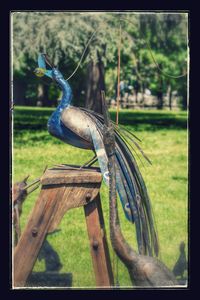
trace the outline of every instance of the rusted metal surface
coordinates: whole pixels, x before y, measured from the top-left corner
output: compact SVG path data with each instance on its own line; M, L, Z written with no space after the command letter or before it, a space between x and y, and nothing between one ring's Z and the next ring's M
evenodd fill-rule
M145 255L141 255L137 253L128 243L125 239L120 228L118 212L117 205L116 182L116 170L115 165L116 163L114 154L115 150L115 139L114 132L105 103L104 95L103 93L102 97L104 117L105 121L104 140L105 149L107 153L108 158L109 180L109 194L110 202L109 200L110 212L110 235L111 241L113 248L120 259L124 264L127 268L133 285L145 287L170 287L178 285L178 283L173 273L160 261L156 258Z
M63 110L61 117L61 120L63 124L78 136L82 140L85 145L85 148L88 149L93 149L93 145L91 136L87 130L86 131L87 125L87 121L86 123L87 115L82 112L79 108L73 107L71 106L70 108Z

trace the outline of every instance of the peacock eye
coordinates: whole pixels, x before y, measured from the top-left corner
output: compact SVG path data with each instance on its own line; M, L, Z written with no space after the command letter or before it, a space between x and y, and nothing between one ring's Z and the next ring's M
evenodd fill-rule
M46 70L42 68L37 68L35 71L36 76L40 77L44 76Z

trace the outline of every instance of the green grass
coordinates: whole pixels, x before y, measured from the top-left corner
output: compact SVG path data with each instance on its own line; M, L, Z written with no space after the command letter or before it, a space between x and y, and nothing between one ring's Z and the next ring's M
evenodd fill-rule
M187 112L153 111L141 111L121 110L119 121L142 140L141 146L151 160L153 164L149 165L144 161L144 167L138 162L149 192L155 217L159 238L161 253L159 257L171 270L179 257L179 245L181 241L188 242L187 230L188 222L188 196L187 133ZM14 114L14 136L13 159L13 182L17 181L30 174L30 181L40 176L45 166L51 166L57 163L82 164L92 157L92 152L79 149L65 144L49 135L46 129L46 123L53 109L25 107L15 107ZM61 274L72 273L72 287L95 287L95 281L90 254L89 245L83 210L80 208L71 210L64 217L59 227L60 231L48 236L48 241L57 253L63 266L60 271ZM136 244L134 226L127 222L119 205L122 231L129 242L136 249ZM24 204L21 219L23 229L39 193L39 189L28 196ZM109 239L108 208L108 188L102 183L101 196L108 239ZM121 286L132 286L126 269L119 261L119 280ZM45 271L45 260L37 260L34 268L35 272ZM115 120L115 113L112 109L111 116ZM109 243L111 258L113 254Z

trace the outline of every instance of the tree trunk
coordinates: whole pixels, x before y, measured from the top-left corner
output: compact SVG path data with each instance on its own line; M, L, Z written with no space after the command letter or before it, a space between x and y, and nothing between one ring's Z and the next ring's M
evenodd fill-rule
M24 81L20 80L14 78L13 83L13 98L14 104L19 105L26 105L25 93L26 91L26 85Z
M49 100L48 95L48 91L49 87L48 86L43 84L39 84L38 87L38 99L41 103L41 106L46 107L48 107L52 106L52 102Z
M171 85L169 85L168 88L169 104L169 109L172 110L172 92Z
M157 109L163 109L163 80L161 76L159 78L159 84L157 94L158 103L157 105Z
M181 98L180 97L181 102L179 103L181 103L181 107L183 110L187 110L188 106L187 95L187 79L184 79L184 82L181 84L181 88L177 91L179 91L179 94Z
M136 89L135 94L135 101L137 105L138 102L138 91Z
M134 88L136 97L135 101L136 99L136 105L138 102L138 93L140 92L141 84L142 86L142 81L140 75L138 73L139 65L137 61L136 68L136 73L137 71L136 76L136 81L134 85Z
M87 72L86 93L86 108L90 109L96 111L94 112L102 113L102 111L101 90L105 90L104 70L104 66L102 61L100 57L99 56L99 60L96 64L92 61L89 63Z
M143 82L142 84L142 99L141 103L143 106L144 108L145 98L145 86Z

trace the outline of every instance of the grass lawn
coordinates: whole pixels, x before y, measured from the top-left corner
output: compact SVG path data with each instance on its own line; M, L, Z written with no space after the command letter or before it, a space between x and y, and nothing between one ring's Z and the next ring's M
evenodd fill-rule
M141 147L154 164L150 165L144 161L144 166L138 161L150 195L159 236L160 250L160 258L171 270L179 257L179 245L181 241L188 242L188 189L187 116L187 112L151 111L144 111L122 110L120 113L119 122L128 128L142 140ZM92 157L92 152L79 149L66 144L49 135L46 128L46 123L53 109L47 108L15 107L14 113L13 156L13 182L21 180L30 173L30 182L41 175L46 165L50 166L61 163L82 164ZM58 254L62 267L59 271L60 274L72 273L72 287L95 287L95 282L83 209L71 209L64 217L59 227L60 231L46 237L50 245ZM122 231L129 242L136 250L135 228L125 218L120 205L119 209ZM21 224L23 229L39 193L39 188L25 200L21 217ZM109 205L108 190L103 182L101 189L101 196L107 235L109 241L109 213L108 209ZM131 286L128 273L123 264L119 261L119 278L120 286ZM34 272L40 272L45 271L45 258L36 261ZM115 112L111 110L111 118L115 120ZM110 246L110 253L113 258L113 252Z

